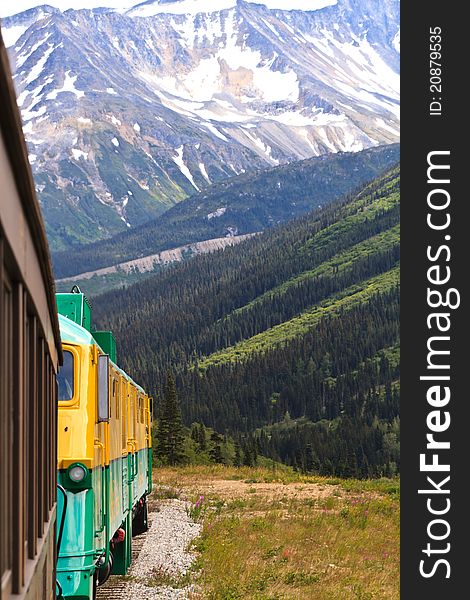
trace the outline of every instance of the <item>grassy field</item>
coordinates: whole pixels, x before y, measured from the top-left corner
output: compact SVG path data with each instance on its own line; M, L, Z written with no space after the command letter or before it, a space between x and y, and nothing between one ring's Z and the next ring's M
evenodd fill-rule
M193 543L198 556L193 572L201 591L193 599L228 600L248 599L253 600L309 599L322 600L394 600L399 598L399 485L397 480L362 481L302 476L284 467L264 468L202 467L156 470L156 494L177 495L191 499L191 515L204 523L202 536Z

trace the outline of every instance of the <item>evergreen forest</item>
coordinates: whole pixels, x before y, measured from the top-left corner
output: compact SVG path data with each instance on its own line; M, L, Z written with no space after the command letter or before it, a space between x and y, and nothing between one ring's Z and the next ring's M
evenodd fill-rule
M124 290L111 291L94 299L93 310L99 328L112 329L118 341L118 362L162 403L168 384L168 372L173 373L184 424L191 428L194 444L202 424L225 439L234 440L235 460L243 461L245 452L288 464L303 472L348 477L394 476L399 470L399 171L396 166L355 193L232 247L210 255L202 255L168 269ZM215 463L225 461L215 438L211 447Z

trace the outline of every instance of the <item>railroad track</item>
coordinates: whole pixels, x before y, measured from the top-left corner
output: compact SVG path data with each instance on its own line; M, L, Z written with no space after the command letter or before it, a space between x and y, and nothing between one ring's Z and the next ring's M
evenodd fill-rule
M128 598L129 581L118 575L114 575L109 577L108 581L104 585L99 587L97 593L96 600L119 600ZM145 540L146 535L145 533L132 538L132 565L137 560ZM149 529L156 513L149 512L148 518L149 520Z

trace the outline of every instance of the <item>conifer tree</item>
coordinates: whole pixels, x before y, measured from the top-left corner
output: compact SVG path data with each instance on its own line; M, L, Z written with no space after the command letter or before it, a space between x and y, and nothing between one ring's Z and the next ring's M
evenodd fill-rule
M239 444L237 443L235 443L235 451L234 462L234 466L239 467L242 465L241 449Z
M198 423L193 423L191 427L191 439L195 442L199 441L198 440L198 433L199 429L198 427Z
M248 446L245 446L243 450L243 465L249 467L253 466L253 459L252 455Z
M204 425L201 423L199 426L197 438L198 442L198 447L201 452L205 452L207 450L207 446L206 431Z
M164 396L160 407L158 425L156 439L157 437L156 455L165 464L174 465L182 463L184 458L183 446L184 440L181 410L176 390L175 380L171 372L168 372Z
M211 436L212 447L209 453L210 458L213 463L219 464L223 462L221 447L221 443L222 439L218 433L214 431Z

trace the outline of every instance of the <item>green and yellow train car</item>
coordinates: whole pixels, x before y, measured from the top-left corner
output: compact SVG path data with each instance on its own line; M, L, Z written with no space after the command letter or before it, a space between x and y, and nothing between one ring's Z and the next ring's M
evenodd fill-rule
M56 294L64 361L58 377L59 395L58 436L58 481L66 492L59 497L58 512L58 534L59 552L57 568L57 576L64 599L88 600L94 597L97 585L104 583L110 573L125 574L131 562L131 534L141 533L147 529L147 498L152 486L151 399L116 363L114 338L110 332L91 332L91 312L85 296L76 288L73 294Z

